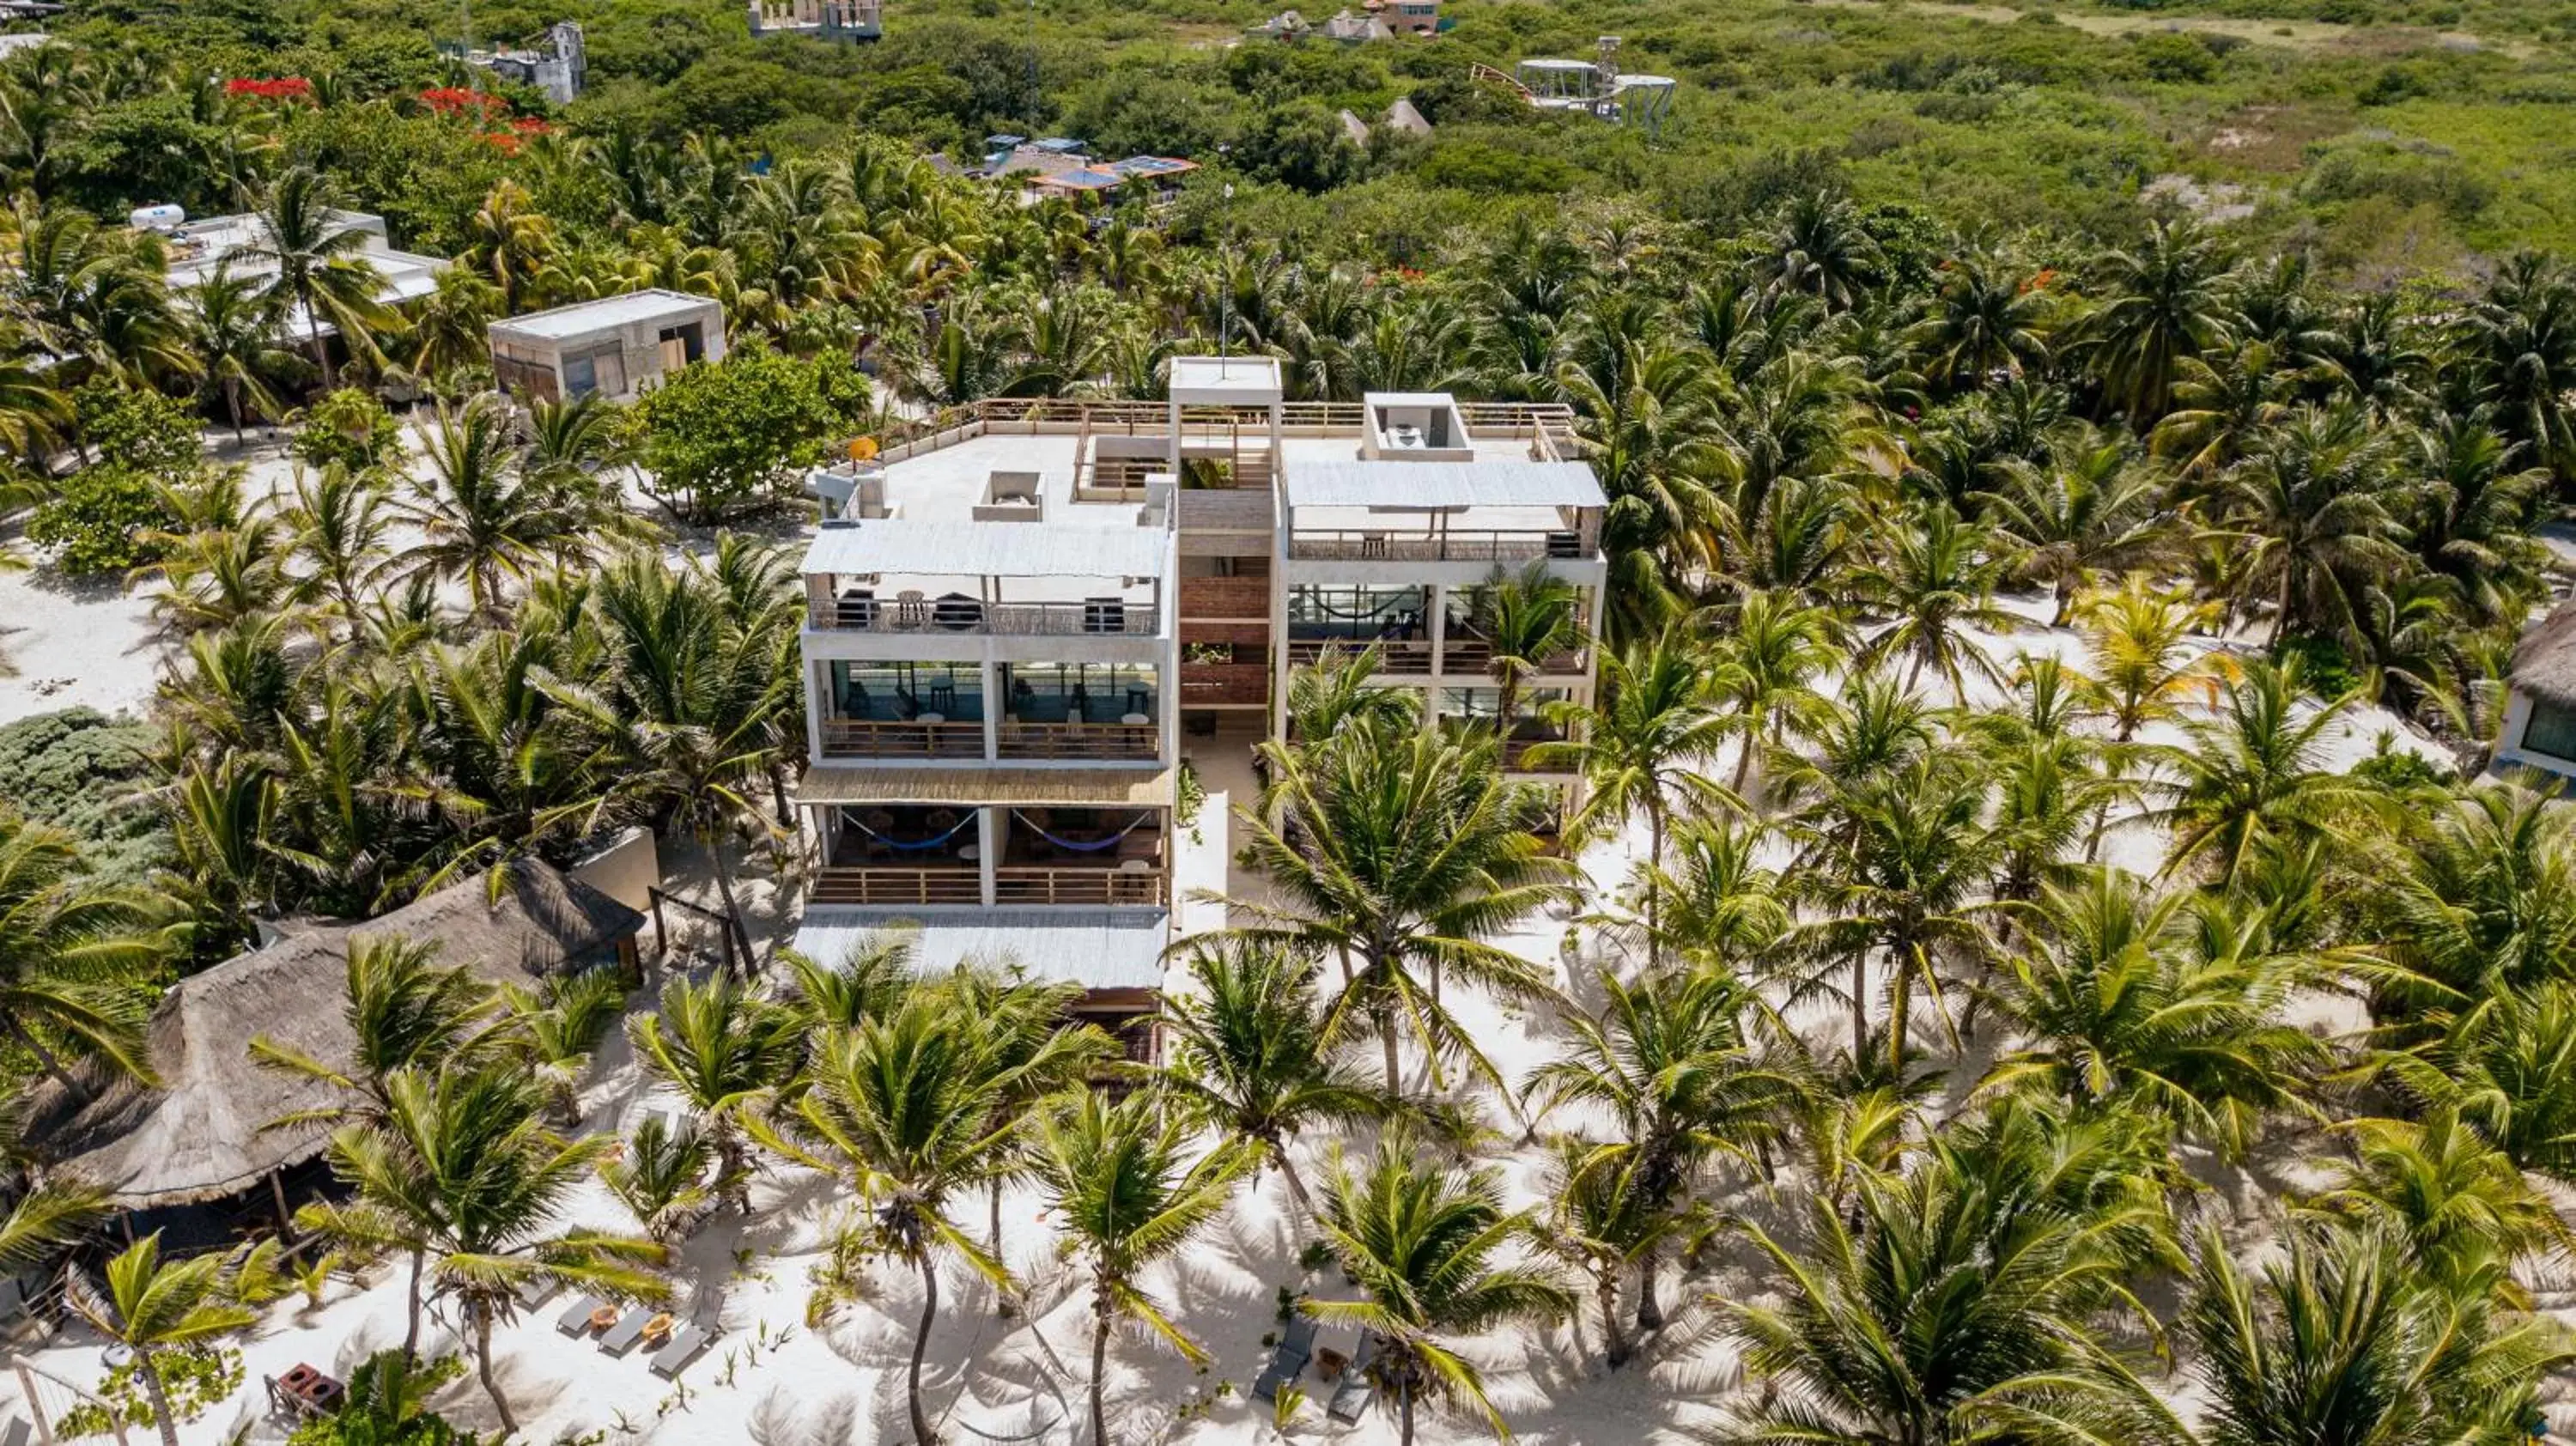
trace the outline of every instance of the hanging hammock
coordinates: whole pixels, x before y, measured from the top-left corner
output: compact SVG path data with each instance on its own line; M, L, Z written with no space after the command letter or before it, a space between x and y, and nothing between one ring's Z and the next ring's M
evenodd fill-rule
M1012 816L1039 837L1059 848L1078 853L1090 853L1103 851L1115 847L1131 833L1154 819L1155 815L1151 812L1141 813L1128 826L1112 836L1102 840L1090 842L1078 842L1058 837L1040 827L1018 810L1014 809Z
M864 824L845 816L844 821L868 837L897 851L916 852L937 848L977 821L977 815L971 810L959 823L934 838L919 840L897 840L867 828Z

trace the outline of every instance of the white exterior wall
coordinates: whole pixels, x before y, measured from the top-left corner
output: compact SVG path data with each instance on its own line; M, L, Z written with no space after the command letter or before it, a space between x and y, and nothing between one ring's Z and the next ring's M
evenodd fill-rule
M2509 693L2506 710L2492 767L2498 770L2528 767L2568 777L2576 777L2576 761L2523 750L2523 742L2533 713L2533 700L2529 694L2517 689Z

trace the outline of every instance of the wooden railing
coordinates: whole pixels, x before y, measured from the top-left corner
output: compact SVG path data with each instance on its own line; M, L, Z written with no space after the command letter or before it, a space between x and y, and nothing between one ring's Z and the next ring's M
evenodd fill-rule
M1159 608L1148 602L1044 602L985 604L971 600L836 598L810 606L811 626L824 630L906 634L1087 635L1153 636L1158 630Z
M819 721L824 754L880 758L981 758L984 754L984 725L979 721L875 721L828 717Z
M1271 610L1271 579L1267 577L1228 576L1182 578L1179 588L1179 615L1185 619L1267 619Z
M1289 540L1289 557L1300 560L1347 561L1436 561L1513 562L1546 558L1577 559L1584 557L1582 535L1570 529L1541 531L1499 530L1456 530L1435 534L1403 534L1373 530L1325 530L1296 532Z
M1379 655L1378 674L1426 676L1432 672L1432 647L1427 640L1411 641L1352 639L1331 640L1292 640L1288 646L1292 666L1307 666L1318 662L1327 652L1338 651L1347 655L1354 655L1374 647Z
M1000 728L999 755L1004 760L1105 760L1150 761L1159 756L1159 729L1153 724L1003 723Z
M1262 663L1193 663L1183 662L1180 673L1183 706L1261 705L1269 700L1270 666Z
M981 883L978 869L971 865L931 868L866 865L850 867L828 866L819 871L809 896L810 904L879 905L981 904Z
M1445 673L1483 673L1490 670L1493 652L1490 642L1478 637L1453 635L1444 641L1440 670ZM1540 674L1557 675L1579 674L1585 671L1585 653L1581 650L1570 650L1539 659L1538 670Z
M1136 870L1116 868L1064 868L1005 866L996 869L996 904L1134 905L1159 906L1169 903L1169 876L1159 868Z

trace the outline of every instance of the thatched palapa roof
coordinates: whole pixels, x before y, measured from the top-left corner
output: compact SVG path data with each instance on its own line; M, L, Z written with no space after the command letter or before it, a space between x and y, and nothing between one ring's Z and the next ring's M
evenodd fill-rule
M370 922L320 925L182 980L158 1003L148 1028L147 1052L157 1085L117 1080L77 1100L49 1082L34 1098L32 1141L65 1171L104 1186L126 1210L184 1204L237 1195L274 1170L318 1157L330 1133L322 1124L262 1130L278 1117L334 1104L332 1085L253 1063L248 1043L262 1034L312 1058L334 1063L349 1059L354 1038L344 1015L350 939L395 935L436 942L441 964L461 964L493 983L522 982L582 961L638 931L644 916L579 881L534 861L513 866L509 886L494 902L488 876L468 879Z
M2518 644L2514 655L2510 680L2513 688L2560 707L2576 708L2576 600L2558 606Z

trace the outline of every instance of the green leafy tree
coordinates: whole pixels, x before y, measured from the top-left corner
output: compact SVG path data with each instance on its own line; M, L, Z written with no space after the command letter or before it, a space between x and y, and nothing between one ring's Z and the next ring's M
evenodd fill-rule
M711 525L744 511L773 504L790 493L804 470L823 459L827 445L856 426L856 417L826 393L816 364L779 353L750 339L717 362L700 362L671 373L629 409L634 461L647 476L650 493L680 521Z

